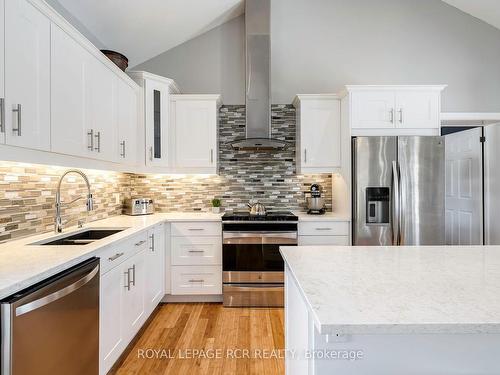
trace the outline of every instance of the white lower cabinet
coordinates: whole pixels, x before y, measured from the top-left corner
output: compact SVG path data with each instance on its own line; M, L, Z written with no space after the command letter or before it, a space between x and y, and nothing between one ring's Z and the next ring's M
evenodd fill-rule
M222 265L213 265L211 266L172 266L172 295L218 295L222 293Z
M172 258L172 264L179 265L218 265L222 264L222 252L221 254L222 241L221 237L206 236L208 237L173 237L171 242L172 242L171 254Z
M105 274L101 275L100 284L100 374L105 375L118 358L125 346L124 343L122 316L121 312L122 306L122 300L124 293L122 267L116 267Z
M145 279L147 272L145 265L146 250L142 250L118 266L101 276L100 321L100 375L106 374L141 327L146 318L144 297L145 291Z
M350 245L350 223L346 221L305 221L303 222L299 222L298 229L298 246L321 246L325 245L336 246L346 246Z
M145 304L145 309L148 316L152 313L163 297L165 293L165 266L164 262L165 254L165 226L163 223L148 231L148 249L146 255L146 271Z
M111 368L163 297L164 291L165 224L159 224L151 229L138 234L129 239L112 246L103 251L100 255L101 261L100 298L100 374L105 375Z
M171 230L172 236L170 240L171 254L171 295L220 295L222 292L222 224L219 222L183 222L181 223L171 223Z

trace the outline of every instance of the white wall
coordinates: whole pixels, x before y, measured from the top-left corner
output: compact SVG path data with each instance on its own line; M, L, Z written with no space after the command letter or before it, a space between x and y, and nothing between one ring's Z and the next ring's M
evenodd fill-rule
M290 103L296 93L313 93L338 92L344 84L444 84L450 85L443 95L443 111L500 111L500 31L487 24L452 7L439 0L272 0L272 103ZM222 93L224 104L244 104L244 18L240 17L164 53L136 67L175 79L186 93Z
M493 27L438 0L272 0L272 65L273 69L272 94L274 103L289 103L295 93L337 92L344 84L449 84L443 96L443 111L500 111L500 30Z
M244 104L245 77L244 44L244 16L240 16L189 41L167 51L131 69L134 70L143 70L174 79L184 93L205 93L222 94L223 104Z
M104 49L106 48L102 42L92 33L75 17L69 12L66 9L58 0L44 0L61 15L70 23L81 33L99 49Z

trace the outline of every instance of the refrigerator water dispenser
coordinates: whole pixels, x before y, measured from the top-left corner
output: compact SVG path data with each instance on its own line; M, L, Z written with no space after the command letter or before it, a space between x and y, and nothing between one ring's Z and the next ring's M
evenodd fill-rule
M367 187L366 190L366 224L390 224L390 219L389 215L390 211L390 189L387 187Z

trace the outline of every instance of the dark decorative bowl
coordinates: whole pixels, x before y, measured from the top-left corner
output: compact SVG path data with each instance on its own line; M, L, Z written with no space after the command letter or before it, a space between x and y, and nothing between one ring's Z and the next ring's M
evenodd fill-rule
M124 71L124 73L128 66L128 61L127 57L120 53L115 51L109 50L101 50L101 52L123 71Z

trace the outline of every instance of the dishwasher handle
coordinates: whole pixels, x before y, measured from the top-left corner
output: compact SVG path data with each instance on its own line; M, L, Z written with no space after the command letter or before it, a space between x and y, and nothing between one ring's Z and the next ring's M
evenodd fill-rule
M30 312L42 307L48 304L58 300L74 292L82 287L88 283L98 274L99 270L99 265L96 265L93 269L84 276L73 283L44 297L40 298L17 307L15 308L16 317Z

